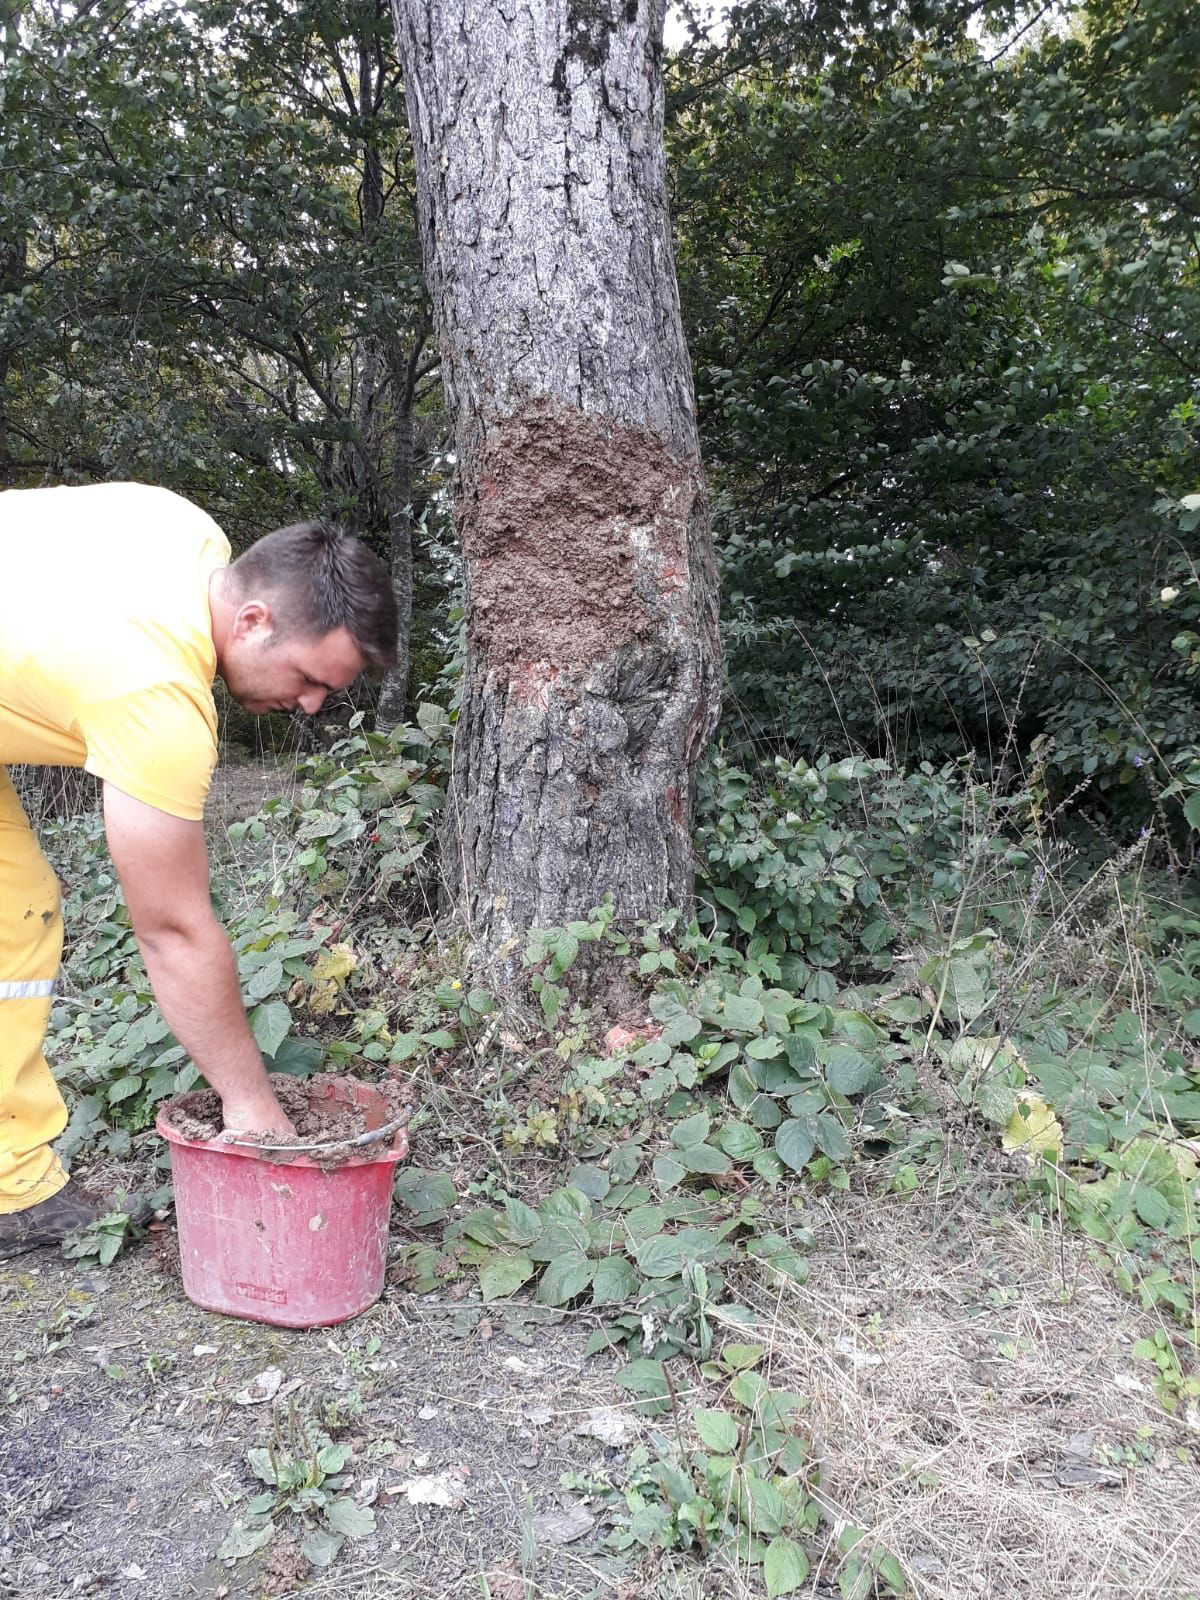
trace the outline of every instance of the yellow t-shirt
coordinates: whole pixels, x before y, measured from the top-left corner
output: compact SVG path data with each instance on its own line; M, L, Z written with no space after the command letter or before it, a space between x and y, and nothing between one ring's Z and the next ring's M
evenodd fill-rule
M216 667L208 595L210 574L230 560L230 546L217 524L201 509L170 491L133 482L0 492L0 763L78 765L133 797L182 819L200 819L216 758L217 723L212 688Z

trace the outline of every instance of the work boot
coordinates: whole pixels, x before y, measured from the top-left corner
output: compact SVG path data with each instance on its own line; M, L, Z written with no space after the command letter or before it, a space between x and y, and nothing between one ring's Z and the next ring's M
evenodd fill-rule
M68 1184L46 1200L19 1212L0 1215L0 1260L9 1259L39 1247L58 1245L72 1231L85 1227L119 1207L114 1200L96 1201L88 1198L76 1184ZM135 1223L149 1214L145 1201L136 1201L132 1197L118 1208L128 1213Z

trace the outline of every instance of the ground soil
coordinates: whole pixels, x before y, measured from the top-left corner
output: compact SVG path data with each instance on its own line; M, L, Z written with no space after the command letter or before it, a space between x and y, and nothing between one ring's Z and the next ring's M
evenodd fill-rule
M565 1548L538 1537L539 1517L582 1497L559 1486L563 1470L586 1470L619 1481L629 1446L614 1451L575 1431L592 1406L629 1407L610 1357L582 1358L590 1322L519 1304L485 1309L472 1299L414 1297L396 1280L371 1312L342 1328L297 1333L223 1318L190 1306L171 1270L169 1228L105 1271L42 1253L0 1268L0 1423L7 1441L0 1455L0 1568L14 1597L286 1595L430 1599L491 1596L524 1600L762 1595L736 1569L679 1558L617 1571L604 1550L606 1503L591 1500L592 1529ZM833 1537L843 1518L864 1526L904 1559L917 1600L1185 1600L1200 1574L1200 1423L1164 1411L1132 1343L1155 1327L1089 1263L1086 1244L976 1197L836 1195L816 1203L797 1193L815 1237L808 1284L767 1293L741 1286L757 1312L770 1380L804 1393L826 1510L805 1595L835 1595ZM327 1572L300 1577L294 1547L225 1567L214 1553L256 1484L245 1465L245 1449L286 1428L292 1406L332 1406L355 1445L358 1492L375 1480L377 1534L347 1548ZM384 1491L438 1473L462 1485L460 1507L417 1505ZM294 1389L255 1406L234 1398L272 1365ZM721 1403L717 1389L686 1392L680 1406Z
M390 1288L376 1307L346 1327L300 1333L217 1316L190 1305L171 1269L169 1240L162 1250L147 1242L107 1270L72 1265L46 1252L0 1268L0 1313L7 1333L0 1363L0 1527L0 1594L51 1600L82 1594L125 1600L172 1595L217 1597L291 1593L420 1597L479 1594L478 1573L516 1574L531 1561L554 1592L584 1593L573 1574L596 1558L572 1547L525 1549L532 1518L571 1499L558 1486L562 1471L603 1464L610 1452L574 1430L591 1406L614 1402L613 1362L581 1360L589 1328L578 1320L519 1307L491 1312L451 1299L419 1299ZM289 1407L345 1419L334 1431L355 1444L353 1494L374 1488L377 1533L347 1546L332 1569L305 1575L289 1584L276 1551L226 1567L214 1554L247 1499L262 1487L246 1469L245 1450L288 1430ZM448 1475L461 1487L458 1507L411 1504L401 1486L417 1478ZM271 1367L281 1369L286 1396L247 1406L234 1398Z

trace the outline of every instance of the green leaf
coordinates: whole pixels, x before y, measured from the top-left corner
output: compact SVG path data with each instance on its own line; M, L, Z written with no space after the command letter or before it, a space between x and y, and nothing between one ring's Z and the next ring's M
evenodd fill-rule
M652 1167L653 1176L662 1189L669 1189L678 1185L686 1175L686 1168L673 1156L665 1152L655 1157Z
M708 1113L702 1111L682 1120L672 1128L670 1136L672 1144L681 1149L685 1149L689 1146L702 1143L707 1137L710 1130L710 1119Z
M842 1162L849 1158L850 1148L844 1129L840 1121L832 1112L821 1112L816 1119L816 1143L823 1153L835 1161Z
M783 1166L774 1151L764 1149L755 1154L752 1160L752 1166L757 1175L773 1185L781 1181L784 1174Z
M693 1420L699 1437L708 1448L722 1454L730 1454L735 1450L738 1436L738 1426L731 1413L720 1409L699 1409L694 1413Z
M745 1491L749 1512L748 1523L753 1532L760 1534L777 1534L788 1517L788 1504L774 1485L752 1473L747 1473L745 1477Z
M324 1510L325 1519L332 1530L352 1539L366 1536L374 1532L376 1524L374 1512L371 1508L359 1506L352 1498L344 1496L332 1501Z
M529 1245L541 1235L544 1225L543 1220L535 1210L517 1198L505 1197L504 1202L506 1229L513 1242L519 1245Z
M762 1024L764 1018L763 1007L754 999L735 994L729 994L724 997L723 1008L723 1019L729 1030L737 1032L756 1032Z
M690 1041L702 1031L702 1024L698 1018L685 1013L675 1017L665 1025L662 1036L663 1042L671 1046L676 1046Z
M758 1365L764 1355L764 1346L756 1344L729 1343L722 1347L720 1358L721 1365L729 1372L733 1373L748 1370Z
M781 1160L795 1172L801 1172L812 1156L815 1146L814 1133L810 1123L806 1120L791 1118L782 1123L775 1134L775 1151Z
M602 1201L607 1195L611 1187L611 1179L609 1173L599 1166L587 1164L581 1164L574 1167L568 1179L568 1184L593 1200Z
M1191 828L1200 831L1200 790L1189 796L1185 802L1183 808L1184 815Z
M669 1392L662 1361L641 1357L629 1362L616 1376L617 1385L638 1397L638 1409L646 1414L654 1414L667 1409L670 1403Z
M1172 1216L1172 1208L1170 1202L1160 1191L1145 1184L1137 1184L1134 1193L1134 1206L1139 1218L1146 1226L1161 1229L1169 1226Z
M447 1210L457 1202L457 1192L451 1179L447 1174L419 1168L401 1168L397 1176L395 1194L409 1209L418 1214Z
M613 1255L601 1260L595 1267L592 1278L592 1304L597 1305L614 1305L632 1303L637 1297L638 1279L631 1264L623 1256Z
M732 1398L741 1406L752 1413L756 1411L769 1386L761 1375L748 1369L743 1369L731 1381L729 1391Z
M732 1066L729 1077L729 1095L734 1106L742 1111L754 1101L759 1091L759 1086L747 1067L739 1062Z
M309 1529L301 1542L301 1551L314 1568L323 1568L331 1564L341 1550L345 1537L321 1527Z
M810 1569L809 1559L802 1546L784 1535L778 1535L768 1546L763 1564L763 1568L768 1600L794 1592L806 1582Z
M749 1162L757 1152L763 1148L763 1140L757 1129L744 1122L738 1121L730 1121L719 1130L715 1137L715 1141L732 1160Z
M277 1481L276 1471L273 1459L273 1453L266 1447L255 1447L248 1450L246 1455L247 1463L252 1471L260 1480L269 1485L275 1485Z
M680 1152L680 1158L689 1172L699 1174L719 1174L727 1172L730 1166L729 1158L722 1152L707 1144L700 1144L688 1147Z
M868 1082L873 1072L872 1064L857 1050L849 1046L837 1045L829 1049L826 1060L825 1076L829 1088L837 1093L848 1097L861 1092Z
M557 1306L565 1304L584 1292L592 1279L593 1265L584 1255L573 1253L558 1257L549 1263L538 1286L537 1297L542 1303Z
M675 1236L659 1233L644 1240L637 1246L636 1259L639 1269L646 1278L663 1278L678 1275L686 1264L688 1258L684 1248Z
M779 1127L782 1117L782 1113L778 1104L772 1097L766 1094L758 1094L749 1107L751 1119L755 1126L768 1130Z
M284 973L283 964L277 957L266 963L248 976L245 985L246 992L256 1001L262 1001L284 986Z
M265 1547L270 1541L274 1532L274 1524L269 1519L263 1526L256 1528L249 1527L239 1520L235 1524L216 1551L216 1559L231 1563L255 1553Z
M493 1251L486 1256L479 1269L480 1291L485 1302L510 1296L533 1276L536 1269L533 1261L526 1255Z
M283 1001L277 1000L254 1007L248 1014L252 1032L262 1054L268 1058L272 1058L288 1034L292 1021L290 1009Z

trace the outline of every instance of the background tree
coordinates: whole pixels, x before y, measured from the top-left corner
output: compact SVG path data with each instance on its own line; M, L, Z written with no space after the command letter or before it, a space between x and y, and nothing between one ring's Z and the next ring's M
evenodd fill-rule
M239 542L274 523L320 512L334 516L390 554L402 618L411 615L415 417L434 395L427 312L417 254L411 178L389 14L382 0L263 0L247 6L208 4L173 10L96 6L66 29L51 6L32 6L22 24L24 49L6 83L9 217L29 219L29 290L6 300L9 360L10 482L131 475L156 478L202 500ZM407 651L385 690L382 715L396 721L405 696ZM425 469L440 426L435 416L424 440ZM196 49L197 29L209 29L212 52Z
M466 665L443 852L447 885L473 931L494 948L532 924L555 924L579 915L611 891L620 914L645 917L690 894L692 790L696 766L716 720L719 697L716 578L697 445L690 370L679 317L664 183L661 0L588 5L552 0L503 15L487 0L395 0L413 136L423 243L457 448L457 510L466 579Z
M1103 1L1056 10L1049 27L1027 12L992 36L960 11L861 6L848 15L813 7L746 6L726 44L677 63L669 133L685 315L699 379L701 433L712 479L727 595L726 634L735 739L814 754L852 744L914 762L971 753L1004 781L1037 771L1057 798L1076 789L1091 811L1139 824L1195 744L1194 557L1196 463L1198 111L1191 65L1200 46L1195 8L1170 0L1139 6Z

